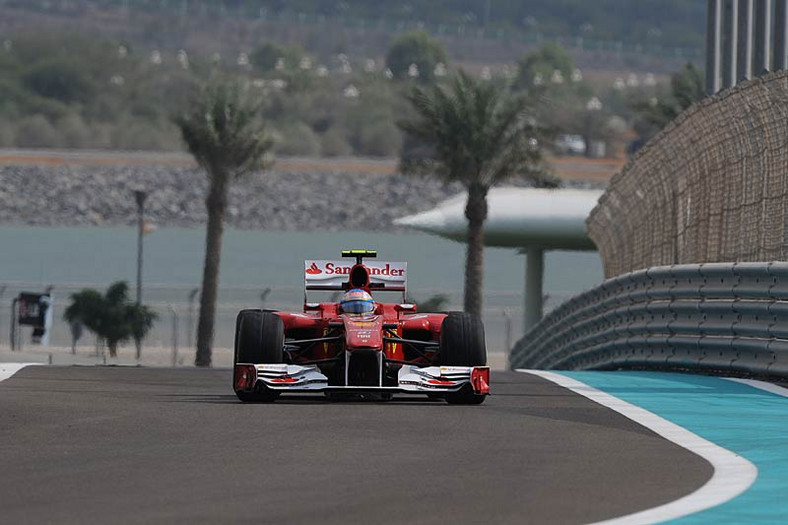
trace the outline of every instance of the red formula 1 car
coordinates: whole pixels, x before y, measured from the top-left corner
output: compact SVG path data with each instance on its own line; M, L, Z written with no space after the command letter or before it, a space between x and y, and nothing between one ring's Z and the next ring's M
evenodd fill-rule
M237 316L235 340L233 387L239 399L249 402L272 402L282 393L324 393L332 398L351 395L386 400L394 394L425 394L432 398L442 398L452 404L480 404L489 393L490 369L486 365L486 351L483 324L478 316L461 312L417 314L416 305L405 303L379 303L370 296L382 292L397 292L406 297L407 263L384 262L366 263L362 259L376 257L376 252L361 250L342 251L343 257L355 257L355 265L340 261L310 260L305 262L305 300L303 313L260 310L242 310ZM309 302L308 292L315 291L346 291L341 302Z

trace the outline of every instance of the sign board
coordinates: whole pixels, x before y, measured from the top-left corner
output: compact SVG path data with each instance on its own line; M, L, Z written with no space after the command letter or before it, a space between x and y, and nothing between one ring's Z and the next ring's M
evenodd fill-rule
M48 295L44 294L31 293L21 292L18 297L18 324L36 327L43 328L45 324L46 313L50 303Z
M305 284L305 290L343 290L343 284L348 282L350 273L354 263L347 260L306 260L304 268ZM407 282L407 262L364 261L364 265L370 272L370 282L373 288L389 291L405 291Z
M45 294L21 292L16 300L17 307L16 318L16 324L19 326L33 326L32 339L33 343L48 345L49 335L52 326L53 316L52 299L49 294Z

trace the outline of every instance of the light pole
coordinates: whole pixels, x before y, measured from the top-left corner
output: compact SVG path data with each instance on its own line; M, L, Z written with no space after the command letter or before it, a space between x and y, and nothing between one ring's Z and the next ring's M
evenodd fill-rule
M140 189L134 192L137 205L138 218L137 267L136 298L137 307L141 305L142 297L142 278L143 256L144 215L144 204L148 193ZM136 359L139 360L141 355L142 343L141 338L135 336L136 354Z
M594 95L586 104L585 127L585 134L584 138L585 142L585 156L590 158L599 156L599 151L594 147L593 138L597 133L599 114L601 112L603 105L601 101Z
M147 197L147 193L141 190L137 190L134 192L137 205L138 231L138 241L137 266L136 301L137 305L141 305L142 293L142 277L143 255L144 216L144 204Z
M5 292L7 288L7 285L4 285L0 286L0 305L2 305L2 300ZM0 306L0 326L2 326L2 309Z

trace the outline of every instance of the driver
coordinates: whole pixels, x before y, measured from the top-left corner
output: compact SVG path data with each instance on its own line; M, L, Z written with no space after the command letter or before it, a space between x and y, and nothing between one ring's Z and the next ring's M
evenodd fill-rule
M348 290L343 296L339 305L339 311L342 313L356 315L368 314L374 312L375 308L375 304L371 295L366 291L359 288Z

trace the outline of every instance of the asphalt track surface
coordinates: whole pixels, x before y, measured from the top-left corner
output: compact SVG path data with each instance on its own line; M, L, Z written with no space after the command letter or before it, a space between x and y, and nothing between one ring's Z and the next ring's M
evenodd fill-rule
M0 384L0 523L222 523L581 523L616 517L672 501L702 486L713 474L710 464L613 411L531 374L493 373L493 395L481 406L452 406L411 397L389 402L328 402L318 397L283 398L275 404L241 404L230 391L230 370L50 367L28 367Z

